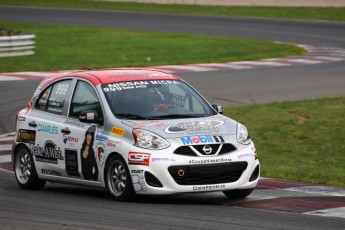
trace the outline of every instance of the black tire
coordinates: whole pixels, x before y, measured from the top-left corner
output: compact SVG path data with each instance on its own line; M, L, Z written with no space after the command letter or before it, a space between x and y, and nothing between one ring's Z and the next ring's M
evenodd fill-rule
M30 152L26 147L22 146L21 146L16 149L14 157L14 169L15 175L17 182L21 188L26 189L38 190L43 188L46 182L46 181L39 179L37 175L34 163L32 156Z
M136 195L133 186L130 173L127 165L124 159L119 155L115 155L110 158L107 163L105 171L105 180L108 192L114 200L121 201L131 201L135 199Z
M252 193L254 189L253 188L251 189L236 190L232 190L224 191L223 192L228 198L233 199L239 199L244 198L248 196Z

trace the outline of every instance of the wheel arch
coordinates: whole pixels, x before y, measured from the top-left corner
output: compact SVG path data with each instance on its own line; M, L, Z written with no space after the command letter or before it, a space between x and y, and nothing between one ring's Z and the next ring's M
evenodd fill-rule
M14 169L16 157L16 153L19 148L21 147L26 148L31 155L32 155L32 154L29 148L26 144L22 143L17 143L19 144L14 144L12 148L11 161L12 159L12 168Z
M104 164L103 171L103 180L106 181L106 171L109 160L115 156L119 156L123 158L123 159L127 164L127 168L128 166L128 164L126 160L123 156L123 154L121 154L118 152L112 152L110 153L109 153Z

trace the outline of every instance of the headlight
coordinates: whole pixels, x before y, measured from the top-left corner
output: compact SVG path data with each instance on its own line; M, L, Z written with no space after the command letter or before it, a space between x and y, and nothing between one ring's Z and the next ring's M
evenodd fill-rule
M157 135L147 131L137 129L133 129L133 131L132 131L135 142L134 144L135 146L147 149L162 149L166 148L170 146L170 143L165 140Z
M242 144L247 144L251 143L250 137L248 132L245 126L241 125L243 124L238 123L237 126L237 141Z

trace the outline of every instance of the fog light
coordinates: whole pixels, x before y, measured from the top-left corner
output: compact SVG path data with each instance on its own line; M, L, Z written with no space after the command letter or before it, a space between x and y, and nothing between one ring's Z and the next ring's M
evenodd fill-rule
M183 169L179 169L177 173L180 177L183 177L185 175L185 171Z

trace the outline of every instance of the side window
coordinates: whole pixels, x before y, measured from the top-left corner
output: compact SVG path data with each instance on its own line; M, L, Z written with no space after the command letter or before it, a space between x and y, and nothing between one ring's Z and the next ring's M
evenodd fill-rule
M71 104L69 115L71 117L78 117L80 113L81 112L87 110L93 110L98 112L99 118L103 118L103 116L101 106L97 96L93 88L87 83L82 81L78 81L77 86L75 90Z
M71 80L65 80L56 83L46 89L41 95L38 99L35 107L38 109L43 110L57 114L62 114L64 103L65 103L68 90L71 83Z
M51 86L45 90L38 99L35 107L38 109L42 110L46 110L48 101L48 98L50 94L50 92L52 88L52 86Z

